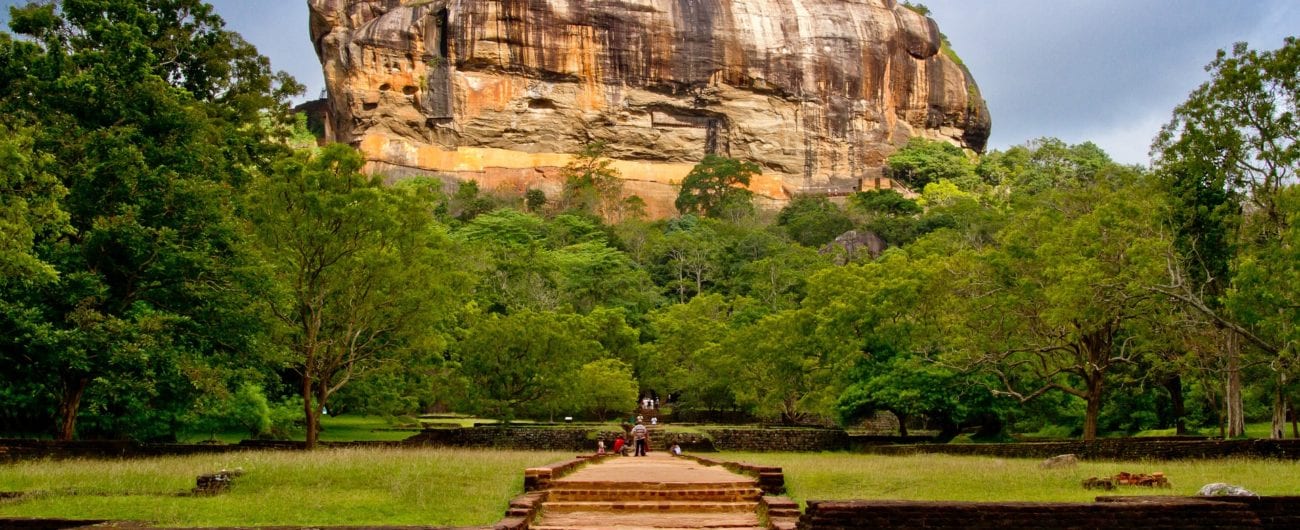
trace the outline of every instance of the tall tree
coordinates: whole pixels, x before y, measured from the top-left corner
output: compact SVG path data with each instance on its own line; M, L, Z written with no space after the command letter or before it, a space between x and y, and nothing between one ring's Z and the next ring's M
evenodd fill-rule
M754 193L747 188L753 176L761 174L761 168L755 163L709 154L691 170L681 183L679 194L674 205L681 214L699 214L707 217L735 219L753 213L752 197Z
M622 178L618 170L613 167L613 162L605 156L606 145L600 141L586 145L559 173L564 180L563 204L572 209L589 212L610 223L620 222L626 218L634 218L640 214L637 208L644 208L644 202L637 196L624 197Z
M831 334L818 332L819 318L811 309L781 311L764 317L748 325L736 328L710 355L721 355L717 350L729 352L734 356L732 389L739 404L753 407L762 416L779 418L783 423L798 424L815 416L830 417L834 401L840 389L838 374L850 367L853 354L851 344L839 341Z
M161 436L168 434L221 366L256 364L258 326L248 307L241 271L247 261L234 220L233 196L248 179L249 173L284 151L272 139L284 95L298 87L286 77L273 77L264 58L234 34L220 29L223 21L201 2L184 0L124 2L66 0L11 9L11 28L30 38L18 40L0 34L0 114L8 126L30 133L30 144L15 136L31 175L52 174L68 194L46 185L67 215L67 226L34 247L36 258L54 270L56 281L6 283L0 291L0 353L5 365L30 367L31 407L56 411L58 437L72 438L88 401L94 430L107 435Z
M912 137L905 146L894 153L887 160L890 176L913 190L921 190L928 184L948 180L966 188L973 186L975 181L975 165L961 148L948 142L928 140L920 137Z
M1234 269L1241 258L1252 259L1254 246L1268 247L1279 244L1289 225L1288 214L1279 202L1280 191L1293 183L1300 172L1300 126L1297 120L1297 102L1300 98L1300 42L1291 36L1275 51L1253 51L1243 42L1234 46L1231 53L1221 50L1207 68L1212 78L1192 92L1154 142L1156 165L1178 206L1170 217L1179 239L1179 259L1170 261L1170 280L1159 291L1181 299L1189 309L1203 313L1235 337L1225 337L1227 363L1226 384L1229 436L1239 436L1245 431L1241 393L1241 344L1256 348L1272 359L1281 359L1287 349L1285 339L1255 325L1246 315L1239 315L1224 304L1224 297L1234 285Z
M330 145L314 156L304 153L279 163L271 174L256 181L249 199L250 228L276 288L261 291L267 307L284 326L277 340L290 353L289 364L298 373L307 429L307 447L315 447L319 417L333 394L359 376L400 360L404 352L437 350L443 347L439 324L450 312L461 282L451 263L450 241L442 227L433 221L437 186L421 183L386 188L379 177L361 175L362 158L354 149L341 145Z
M853 222L840 208L825 197L811 196L802 196L794 198L778 215L777 223L785 228L791 238L803 245L816 248L826 244L845 232L853 228Z
M1134 362L1136 354L1127 338L1162 298L1147 289L1162 277L1164 253L1170 243L1161 234L1154 215L1161 209L1160 196L1136 186L1112 181L1076 189L1043 193L1016 213L999 236L999 247L982 252L967 277L959 282L962 324L954 333L967 362L981 367L1001 381L997 392L1027 402L1054 390L1085 400L1084 439L1094 439L1107 379L1118 364Z
M678 399L679 406L694 409L720 410L734 403L727 367L733 367L734 352L718 347L727 337L737 305L718 294L708 294L692 298L687 302L668 306L650 314L646 333L653 341L638 368L639 379L645 388L653 389L661 395L671 395Z
M493 314L484 316L465 330L466 336L457 344L454 358L459 362L460 373L468 382L467 408L490 417L509 421L528 414L545 414L572 403L574 388L578 383L576 376L584 366L603 357L605 352L597 338L592 322L580 315L550 311L542 312L525 310L508 315Z

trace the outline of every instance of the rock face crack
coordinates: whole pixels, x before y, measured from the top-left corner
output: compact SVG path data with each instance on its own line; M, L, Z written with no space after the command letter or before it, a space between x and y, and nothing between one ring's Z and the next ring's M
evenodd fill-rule
M322 63L329 95L327 129L330 139L357 145L373 163L395 165L479 181L481 185L558 192L557 170L589 141L603 141L626 178L643 183L627 191L643 196L652 216L672 215L673 187L704 154L716 153L757 162L765 172L751 187L774 206L802 190L857 189L878 179L886 157L913 136L949 141L980 152L991 128L988 111L969 72L944 54L936 23L890 0L310 0L312 38Z

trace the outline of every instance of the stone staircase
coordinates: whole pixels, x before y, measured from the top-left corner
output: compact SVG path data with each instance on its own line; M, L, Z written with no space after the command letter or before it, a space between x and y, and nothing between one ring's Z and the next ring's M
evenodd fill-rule
M583 476L581 471L568 479L555 480L546 492L545 501L541 503L539 517L528 527L535 530L583 530L606 529L645 530L700 529L752 529L769 528L760 520L759 509L763 494L756 480L730 473L718 473L718 468L703 468L709 473L689 481L674 481L675 469L702 467L691 461L670 457L661 451L646 458L618 457L598 467L604 468L601 476Z

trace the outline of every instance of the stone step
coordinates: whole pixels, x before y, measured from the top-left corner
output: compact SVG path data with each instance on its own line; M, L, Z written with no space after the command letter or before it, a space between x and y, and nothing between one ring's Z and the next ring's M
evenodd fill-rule
M546 516L559 513L584 512L619 512L623 513L634 512L667 513L755 513L756 503L739 501L694 501L662 500L640 501L620 500L618 501L548 501L542 504L542 513Z
M545 514L536 524L529 525L531 530L589 529L656 530L683 529L752 529L763 528L756 513L644 513L606 512L597 512L574 512Z
M666 490L662 489L553 489L548 492L547 501L609 501L628 500L632 501L651 500L671 500L688 501L693 500L716 501L757 501L763 494L761 489L754 487L744 488L710 488Z
M721 482L655 482L633 481L583 481L564 479L560 479L553 482L552 491L575 490L611 490L620 491L633 490L656 491L674 491L707 489L722 490L746 490L757 487L756 481L749 479Z
M534 524L529 526L529 530L608 530L612 529L625 530L698 530L702 528L708 529L731 530L773 530L767 527L751 525L729 526L718 526L702 527L698 526L678 527L648 526L630 526L626 525L610 526L606 524L599 524L582 526L570 525L559 526L549 525L538 525ZM794 530L793 527L789 530Z
M626 525L610 526L603 524L580 526L567 525L563 526L543 525L534 525L528 526L529 530L608 530L612 529L625 530L698 530L702 528L706 529L710 528L722 530L773 530L767 527L761 526L742 525L740 526L721 526L701 527L697 526L681 527L645 526L630 526ZM789 530L795 530L792 526Z

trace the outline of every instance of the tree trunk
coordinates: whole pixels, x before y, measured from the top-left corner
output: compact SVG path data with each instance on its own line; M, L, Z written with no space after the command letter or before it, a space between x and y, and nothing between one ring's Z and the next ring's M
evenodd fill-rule
M1186 426L1185 416L1186 412L1181 379L1181 375L1175 374L1169 377L1165 380L1164 385L1170 396L1172 413L1175 427L1175 434L1180 436L1188 434Z
M1087 385L1088 389L1084 429L1082 438L1086 441L1091 441L1097 439L1098 427L1098 421L1101 405L1103 381L1103 375L1099 371L1093 370L1088 371Z
M1297 414L1293 405L1292 399L1288 396L1287 401L1287 407L1289 412L1293 430L1293 438L1300 439L1300 418L1297 418Z
M1234 438L1243 436L1245 432L1244 410L1242 392L1240 361L1240 340L1236 333L1229 330L1223 330L1225 351L1227 358L1225 404L1227 424L1227 438Z
M1270 439L1280 439L1284 438L1284 431L1286 422L1287 410L1287 404L1284 395L1284 390L1286 383L1286 377L1285 373L1279 373L1275 395L1270 433Z
M323 431L320 419L327 414L327 403L328 399L331 394L328 387L329 378L317 378L316 401L316 416L317 420L315 424L318 441L319 437L319 433Z
M937 442L946 443L950 441L960 433L960 426L949 416L943 415L936 419L940 426L940 431L936 439Z
M1219 429L1220 438L1226 438L1226 424L1224 411L1226 406L1226 402L1220 403L1218 399L1214 399L1212 405L1216 412L1217 422Z
M319 420L316 412L316 408L313 403L312 380L308 374L304 372L301 393L304 403L304 410L306 422L306 438L305 449L312 450L317 446L318 434L317 424Z
M895 411L890 411L895 415L898 420L899 424L899 433L900 437L905 437L909 435L908 433L907 422L910 416L908 414L902 413Z
M677 271L678 281L678 285L679 303L685 303L685 277L684 268L679 265Z
M80 377L71 382L65 381L62 395L58 407L58 414L60 423L59 440L64 441L71 441L75 435L75 426L80 404L89 382L89 377Z

